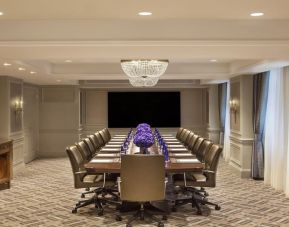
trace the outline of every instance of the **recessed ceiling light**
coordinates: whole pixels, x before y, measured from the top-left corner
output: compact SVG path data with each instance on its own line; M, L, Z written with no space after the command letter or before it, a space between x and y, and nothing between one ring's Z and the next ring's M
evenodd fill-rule
M34 71L30 71L30 74L36 74L36 72Z
M69 59L68 59L64 61L67 63L71 63L73 61Z
M217 60L215 59L211 59L210 62L217 62Z
M139 12L138 15L141 16L151 16L152 14L152 12L148 12L144 11L145 12Z
M2 64L4 65L2 66L11 66L11 64L6 62Z
M3 14L3 12L0 12L0 16L4 15Z
M18 70L21 71L25 71L26 69L22 67L19 67Z
M254 12L250 14L250 16L255 17L259 17L264 15L264 13L260 12Z
M56 80L57 82L61 82L61 80Z

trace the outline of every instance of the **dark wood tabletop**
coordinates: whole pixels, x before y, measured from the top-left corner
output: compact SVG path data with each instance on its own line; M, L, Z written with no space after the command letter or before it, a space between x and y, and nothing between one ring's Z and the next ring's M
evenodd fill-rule
M176 160L172 158L171 161L167 162L165 166L166 171L167 173L188 172L201 172L204 168L204 164L200 162L188 163L178 163L174 161ZM121 169L121 165L120 161L116 162L106 163L95 163L92 161L84 165L89 174L90 173L120 173ZM152 154L159 154L160 151L156 145L154 145L148 149L149 153ZM132 144L128 152L130 154L134 154L139 152L139 148ZM192 158L196 158L193 156L192 154Z

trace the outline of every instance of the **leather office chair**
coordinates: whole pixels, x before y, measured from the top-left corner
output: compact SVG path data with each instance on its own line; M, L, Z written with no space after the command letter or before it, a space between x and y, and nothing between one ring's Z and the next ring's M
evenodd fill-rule
M98 132L97 132L93 135L95 135L99 145L101 146L99 147L104 147L105 146L105 142L102 137L100 133Z
M120 195L122 201L139 202L140 204L140 208L126 224L127 227L132 227L131 222L139 218L143 221L145 216L147 216L158 222L158 227L164 226L162 222L155 217L146 209L145 204L150 201L159 201L165 199L165 160L163 155L122 155L121 168ZM116 219L118 221L122 220L121 216L117 214ZM163 220L166 220L166 215L162 212Z
M107 144L110 140L108 136L104 130L100 130L102 131L99 131L99 133L101 136L101 137L105 144Z
M182 130L185 132L181 134L181 136L180 141L184 144L190 132L190 130L186 129Z
M209 150L213 144L210 140L205 139L202 143L199 148L196 152L196 156L197 158L200 162L204 162L204 158L206 154Z
M93 135L89 135L88 137L91 141L91 142L95 148L95 154L99 152L102 147L102 146L99 142L99 141L96 136L95 134L91 134Z
M192 153L195 154L196 154L198 150L202 144L205 139L202 137L198 137L198 138L195 143L191 150Z
M89 137L85 138L83 141L85 142L89 149L92 154L92 156L94 156L96 152L96 149L94 145Z
M181 174L177 174L173 175L173 181L175 186L179 186L185 191L191 192L192 194L191 198L187 199L181 199L175 201L175 208L180 205L183 205L187 203L190 203L197 208L197 214L202 214L201 207L200 209L200 204L205 205L214 205L216 210L220 210L222 208L218 204L214 203L208 201L206 195L201 193L206 193L202 188L209 187L216 187L216 176L219 159L222 149L220 146L213 144L205 156L205 169L200 173L193 173L195 172ZM201 187L201 190L196 189L195 187Z
M84 168L85 161L83 157L76 146L71 146L67 148L66 147L66 151L70 161L72 169L74 180L74 188L78 189L82 188L86 188L97 187L94 191L94 196L91 198L86 200L82 200L76 203L75 207L72 211L72 213L76 213L79 208L92 204L98 209L98 215L103 215L102 200L98 198L101 193L102 195L104 191L104 187L113 187L116 183L116 179L111 179L105 178L104 174L88 174Z
M177 132L176 135L176 137L179 141L180 139L180 135L184 128L180 127Z
M74 144L76 145L78 149L81 153L86 162L89 162L92 158L93 153L91 151L88 146L84 141L84 140L81 141L77 143Z
M111 139L111 135L108 128L105 128L103 129L109 140L110 142Z
M188 129L183 128L179 135L179 138L177 138L180 142L181 140L181 139L186 131Z
M189 142L193 136L195 134L193 132L189 131L189 133L184 143L185 146L187 147L189 143Z
M197 134L194 134L188 143L187 148L191 151L196 142L199 137Z

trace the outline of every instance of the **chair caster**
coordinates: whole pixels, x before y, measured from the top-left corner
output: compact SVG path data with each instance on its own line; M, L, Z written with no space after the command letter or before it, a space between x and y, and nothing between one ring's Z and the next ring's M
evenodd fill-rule
M171 210L173 212L177 212L177 209L174 205Z
M167 220L167 216L165 215L163 215L162 218L162 220L166 221Z
M84 189L87 191L90 191L90 188L89 187Z
M117 221L122 221L122 217L118 215L117 215L115 219Z
M132 224L126 224L126 227L132 227Z
M72 212L73 213L77 213L77 209L73 209Z
M161 222L159 222L158 225L158 227L164 227L164 224Z
M85 195L83 194L81 194L81 198L85 198Z
M209 193L205 192L204 195L205 196L209 196Z
M215 208L215 210L220 210L222 208L218 205L216 205Z
M98 216L103 216L103 212L104 214L103 210L99 210L97 213Z

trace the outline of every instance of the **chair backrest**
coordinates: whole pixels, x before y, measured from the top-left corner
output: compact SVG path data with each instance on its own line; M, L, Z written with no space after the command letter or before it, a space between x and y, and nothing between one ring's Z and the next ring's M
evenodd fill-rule
M190 130L186 129L182 130L185 132L181 134L180 142L181 141L183 143L185 143L186 139L188 136L190 132Z
M196 141L194 145L191 150L192 153L195 154L197 153L201 145L205 139L203 137L199 137Z
M220 155L222 151L222 149L219 145L213 144L209 150L206 154L204 159L205 163L205 169L216 172Z
M88 146L84 141L81 141L75 144L83 156L83 157L87 162L91 160L92 156L93 155Z
M70 161L74 178L74 187L77 188L82 188L82 183L84 183L80 180L85 176L85 173L81 174L75 174L78 172L84 170L84 166L85 161L83 158L83 157L77 147L75 145L66 148L66 151Z
M103 129L105 133L109 139L110 141L111 139L111 135L108 128L105 128Z
M209 150L213 144L210 140L206 140L206 138L202 143L199 148L196 152L196 156L199 161L203 162L204 160L204 158L206 154Z
M216 186L216 182L217 170L219 160L222 149L221 147L215 144L213 144L207 153L206 153L204 161L205 161L205 170L209 170L210 172L203 171L206 176L206 186L209 187L214 187Z
M101 147L105 146L105 142L102 137L100 133L101 132L97 132L93 135L95 135L99 145L101 146L99 147Z
M163 155L123 155L121 159L121 200L126 201L132 201L141 202L161 200L165 199L165 160Z
M196 142L199 137L197 134L194 134L190 140L188 144L188 149L192 151L192 149Z
M193 132L189 131L189 133L184 143L185 146L188 146L189 142L193 136L195 134Z
M106 131L102 130L100 132L99 130L99 135L100 133L101 137L105 144L109 142L110 139L109 138L105 132Z
M95 135L93 134L94 135L89 135L88 137L90 140L94 147L95 152L96 154L97 149L98 151L100 147L101 147Z
M180 139L180 135L184 128L180 127L177 132L176 134L176 138L179 139Z
M86 138L83 140L87 145L89 149L93 156L96 152L96 149L90 138L86 137L88 138Z

